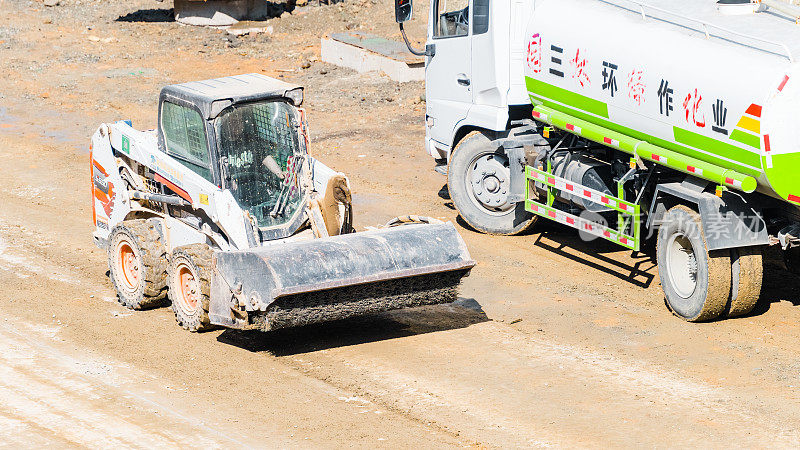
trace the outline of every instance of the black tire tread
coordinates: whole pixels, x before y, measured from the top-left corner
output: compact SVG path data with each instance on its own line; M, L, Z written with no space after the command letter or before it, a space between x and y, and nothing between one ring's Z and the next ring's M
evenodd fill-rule
M732 278L731 296L727 313L727 317L737 317L749 314L755 307L760 297L763 279L763 256L761 247L754 246L735 249L731 251L734 267Z
M112 282L118 294L117 298L119 303L132 310L142 310L163 306L167 288L167 271L169 263L165 244L157 221L150 219L137 219L124 221L115 227L110 236L108 251L108 263ZM113 273L115 265L115 236L120 233L126 233L138 248L143 270L144 287L139 295L128 297L120 294L121 290Z
M215 328L210 322L209 316L210 304L210 294L213 251L208 244L191 244L177 248L172 252L168 280L169 290L172 307L177 323L183 328L192 332L199 332L211 330ZM178 305L174 297L180 290L180 286L174 286L175 279L174 275L178 264L181 259L185 259L195 266L198 277L201 293L201 311L197 315L187 316Z

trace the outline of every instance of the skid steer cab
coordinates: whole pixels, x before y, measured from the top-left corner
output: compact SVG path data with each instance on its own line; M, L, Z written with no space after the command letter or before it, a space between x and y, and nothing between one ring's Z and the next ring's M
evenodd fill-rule
M138 131L127 121L101 125L91 140L91 181L95 243L108 253L109 275L122 304L132 309L151 308L170 301L178 324L193 332L217 327L269 330L316 323L402 308L451 302L457 300L459 282L475 266L462 239L452 224L408 215L380 229L355 234L349 180L308 155L309 135L302 104L304 89L257 73L163 87L160 95L157 131Z

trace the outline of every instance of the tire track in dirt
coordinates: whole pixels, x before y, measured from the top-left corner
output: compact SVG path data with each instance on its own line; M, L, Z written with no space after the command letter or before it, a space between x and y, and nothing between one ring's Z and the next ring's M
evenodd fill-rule
M0 355L0 416L16 425L5 432L10 436L21 436L16 430L56 444L67 442L87 448L132 447L160 447L181 446L214 448L247 447L242 442L203 425L200 418L186 416L166 406L147 399L140 393L119 388L114 385L134 382L108 364L96 361L76 359L38 341L41 337L28 327L24 334L7 322L0 324L0 346L6 350Z
M138 378L154 380L154 374L119 378L117 372L137 371L132 367L120 369L120 362L109 361L99 366L91 361L75 361L55 350L53 358L69 366L70 370L53 369L54 361L42 358L26 344L13 339L13 333L31 334L39 340L63 341L61 330L32 324L20 327L21 321L8 314L8 304L0 303L6 322L0 324L0 347L19 347L0 359L0 404L0 422L8 423L8 442L19 439L20 433L34 435L36 440L52 445L91 447L173 446L244 447L215 435L187 437L191 431L172 433L172 419L166 423L157 419L176 415L188 423L203 424L200 418L188 416L165 405L172 402L170 394L160 389L161 401L155 403L153 393L141 393ZM99 301L114 293L109 284L94 276L100 271L86 272L84 263L75 258L76 250L88 245L59 237L61 229L50 235L43 234L47 224L36 218L22 222L13 203L0 208L11 213L0 218L0 279L12 280L12 287L29 285L45 288L53 298L71 298L61 307L73 310L101 307L101 317L111 313L115 325L97 323L93 335L107 341L105 329L120 334L149 335L161 325L148 324L142 330L142 316L146 314L169 327L175 326L168 308L137 314ZM288 410L295 417L311 417L311 422L330 423L330 411L337 411L336 406L359 413L365 411L350 393L339 390L323 380L307 376L276 359L259 357L240 367L239 372L249 373L262 367L286 373L285 385L270 379L278 391L298 390L303 393ZM371 408L363 426L344 423L341 429L322 428L313 434L315 442L367 442L379 435L378 442L424 442L426 438L445 446L460 442L450 434L431 429L411 418L391 413L382 408ZM163 383L185 386L181 394L208 399L220 394L199 384L197 379L190 380L179 376ZM236 360L241 351L198 335L175 331L193 342L205 342L227 355L228 361ZM268 443L279 446L299 443L289 429L285 436L268 435ZM406 423L419 432L417 436L404 436L392 433L393 426L386 422ZM212 422L240 414L228 408L227 412L203 410L203 415ZM34 288L27 294L32 298L19 297L13 301L21 305L36 306L41 290ZM286 405L276 405L270 397L259 396L252 400L262 401L266 407L284 409ZM90 316L86 321L70 321L70 329L92 328ZM126 408L136 414L143 413L142 418L126 415ZM95 387L98 380L108 382L111 386ZM347 422L348 413L332 415ZM10 193L0 191L0 202ZM152 335L152 344L164 339ZM369 432L369 424L382 424ZM52 322L65 317L59 312ZM133 338L133 349L138 347L137 338ZM221 361L226 357L216 356L212 360ZM320 405L328 405L324 411L318 411ZM197 351L203 352L203 344L198 344ZM348 430L359 431L346 437ZM328 416L322 421L316 414ZM244 440L251 443L253 435ZM330 441L319 439L327 435ZM257 429L276 427L269 425Z
M601 441L612 443L645 443L619 440L624 428L602 417L592 419L609 425L602 427L569 417L564 408L586 408L585 417L592 418L594 411L582 402L611 402L620 395L636 396L648 399L659 398L660 406L645 405L649 400L620 405L622 410L608 415L624 421L625 412L644 414L645 406L658 410L657 418L661 420L678 411L702 425L701 412L716 421L732 424L731 415L745 422L764 422L725 404L723 395L707 385L686 380L675 374L655 372L636 361L622 361L603 354L524 335L497 324L484 324L454 333L446 332L447 339L431 334L429 342L419 335L392 342L391 348L377 343L380 350L373 354L371 343L347 349L336 349L282 360L304 373L311 362L313 378L341 388L355 391L372 400L372 404L385 406L421 423L430 423L443 430L456 431L476 442L516 444L521 446L588 445L593 443L579 438L589 430ZM59 267L51 254L70 253L54 243L43 252L26 248L26 242L37 237L36 231L22 229L7 221L0 220L0 268L33 280L44 278L77 289L94 292L108 291L108 286L94 281L84 273ZM488 346L492 349L491 355L481 350L480 355L485 358L497 357L491 365L500 376L481 366L474 371L484 379L493 379L495 386L485 390L469 381L473 376L455 363L445 369L429 360L420 361L420 349L447 349L447 353L438 352L440 360L447 361L451 354L469 355L474 349ZM532 385L543 380L567 380L559 388L569 396L566 404L558 404L558 395L538 395ZM798 442L795 433L768 425L763 430L771 430L772 435L755 434L754 443L768 440L788 446ZM92 436L109 436L113 444L127 445L130 434L117 435L99 433ZM565 424L563 428L549 426L546 420L530 420L548 415L547 410L559 410L557 414L550 414L551 421ZM451 374L460 374L461 383L445 382ZM50 404L52 411L64 411L67 407L62 404ZM514 395L531 401L527 405L513 399ZM575 400L575 392L582 392L584 400ZM474 401L478 392L484 392L482 401ZM418 371L420 367L432 368L431 373ZM572 377L574 373L583 374L585 379ZM341 377L358 367L350 377ZM464 340L473 340L472 345L464 345ZM570 370L559 369L559 365L569 366ZM545 391L553 388L539 383ZM594 388L586 389L584 383L590 383ZM364 407L365 413L377 408ZM655 431L651 418L648 426ZM688 439L685 444L699 443ZM406 355L394 361L398 354Z
M598 350L565 344L524 333L502 324L487 322L463 329L406 337L401 341L367 343L356 347L343 347L285 357L294 365L343 388L355 390L363 397L489 445L512 446L640 446L662 441L681 446L721 446L730 442L756 446L768 442L777 447L796 448L800 445L800 433L789 424L798 423L798 404L754 397L698 380L681 373ZM466 366L454 354L473 355L472 363Z

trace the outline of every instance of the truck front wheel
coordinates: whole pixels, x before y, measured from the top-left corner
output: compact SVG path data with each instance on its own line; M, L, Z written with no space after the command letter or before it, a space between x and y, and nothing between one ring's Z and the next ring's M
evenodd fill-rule
M703 231L700 215L695 211L683 205L679 205L672 208L666 213L659 229L657 243L657 260L660 279L668 306L679 317L692 322L709 321L717 318L725 311L731 291L731 259L729 250L709 251Z
M475 131L466 135L454 148L451 155L448 170L448 187L450 196L460 215L469 225L480 232L496 235L513 235L520 234L530 229L538 217L525 210L524 203L508 203L510 183L509 163L506 156L491 146L491 139L481 132Z

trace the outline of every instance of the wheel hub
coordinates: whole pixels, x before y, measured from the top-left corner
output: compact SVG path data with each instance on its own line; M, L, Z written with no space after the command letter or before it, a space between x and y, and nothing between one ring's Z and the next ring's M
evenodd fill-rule
M122 275L121 279L124 289L132 292L138 289L141 279L141 270L138 258L131 244L123 239L117 246L117 269Z
M494 211L503 212L514 206L508 203L509 190L510 186L510 172L506 165L505 158L495 154L481 155L471 164L468 178L470 181L472 197L477 201L481 207Z
M694 292L697 286L699 270L699 265L695 251L688 237L682 234L677 234L671 237L667 250L667 266L668 274L677 294L683 298L689 298Z
M200 291L198 282L190 268L184 265L179 267L177 275L179 284L181 290L180 295L181 304L180 307L189 314L193 313L197 308L200 296Z

